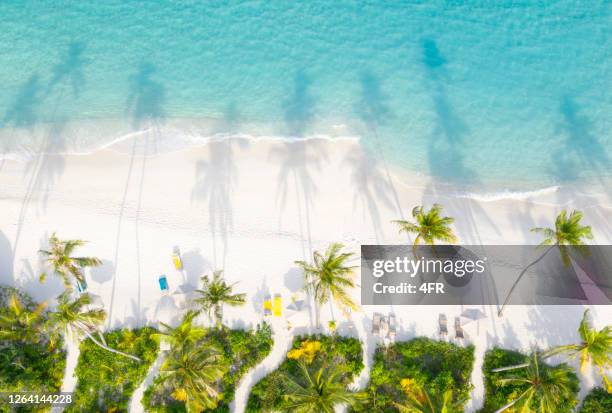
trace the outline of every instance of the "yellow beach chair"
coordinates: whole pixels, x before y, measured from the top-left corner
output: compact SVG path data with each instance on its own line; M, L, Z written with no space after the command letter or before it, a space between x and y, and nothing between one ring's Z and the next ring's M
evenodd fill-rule
M272 301L270 296L268 295L264 297L263 308L264 316L270 316L272 313Z
M174 247L172 256L172 260L174 265L176 269L180 271L183 269L183 265L179 248L178 247Z
M274 298L273 309L273 315L276 317L280 317L282 314L282 299L280 294L275 294Z

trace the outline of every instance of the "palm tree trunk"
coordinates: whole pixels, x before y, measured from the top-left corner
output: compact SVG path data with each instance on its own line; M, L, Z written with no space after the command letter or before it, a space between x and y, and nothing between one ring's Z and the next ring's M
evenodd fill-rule
M524 368L528 367L530 363L525 363L521 364L512 366L504 367L493 369L490 371L495 372L500 372Z
M497 413L501 413L505 411L507 409L513 406L519 400L517 399L507 404L501 408L494 412Z
M530 268L542 260L548 253L550 251L555 248L556 244L549 247L542 255L527 266L523 269L515 281L506 297L506 298L501 308L498 313L498 317L503 317L503 312L509 301L512 294L516 288L520 281L527 271Z
M215 317L216 325L217 329L221 329L222 327L223 313L221 304L217 304L215 307L214 314L215 312Z
M97 341L89 332L85 332L85 335L90 339L97 345L102 348L113 353L121 355L135 360L139 362L143 361L141 359L137 357L111 348Z

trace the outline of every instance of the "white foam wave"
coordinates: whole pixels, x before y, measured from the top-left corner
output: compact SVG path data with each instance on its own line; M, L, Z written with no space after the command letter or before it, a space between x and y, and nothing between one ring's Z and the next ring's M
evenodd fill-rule
M468 198L483 202L490 202L504 200L523 200L535 198L556 193L560 190L560 186L557 185L528 191L513 191L508 189L501 191L479 193L473 192L467 192L455 194L456 197L461 198Z

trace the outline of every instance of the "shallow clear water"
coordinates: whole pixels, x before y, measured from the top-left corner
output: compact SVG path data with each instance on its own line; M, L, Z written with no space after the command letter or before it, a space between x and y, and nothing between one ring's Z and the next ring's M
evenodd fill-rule
M61 151L93 149L151 121L172 131L163 135L165 147L172 147L182 134L202 136L224 133L294 137L318 135L359 136L375 154L379 149L396 164L418 172L450 180L516 189L612 175L612 97L612 5L610 1L573 2L516 1L450 2L361 2L344 1L276 2L252 1L227 5L222 2L106 2L33 2L11 1L0 3L0 104L1 148L6 154L30 148Z

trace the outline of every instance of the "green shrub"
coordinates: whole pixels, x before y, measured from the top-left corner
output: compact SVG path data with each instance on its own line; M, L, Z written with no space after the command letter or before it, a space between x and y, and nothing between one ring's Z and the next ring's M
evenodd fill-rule
M454 399L460 404L465 404L473 387L470 383L470 377L474 362L474 347L470 346L466 348L442 341L437 341L426 338L416 338L410 341L394 343L387 348L383 347L377 348L368 386L366 390L369 397L369 403L363 407L354 409L355 412L397 412L394 402L400 403L406 400L406 396L400 384L403 379L410 379L432 393L443 393L447 390L452 390Z
M34 343L19 341L0 341L0 392L32 391L37 392L59 392L62 384L66 361L66 354L63 348L63 341L61 337L55 337L52 347L48 336L41 332L39 343ZM24 292L12 287L0 286L0 316L7 314L8 299L12 294L16 294L21 302L27 310L33 310L37 304ZM34 406L29 407L23 406L13 410L6 405L0 403L0 412L4 413L9 411L26 412L35 412L50 410Z
M612 394L608 393L605 389L601 388L594 388L585 398L579 411L579 413L607 413L612 412Z
M512 384L500 386L498 382L498 378L503 377L502 372L496 373L491 370L498 368L512 366L530 362L530 357L520 352L498 348L494 348L486 352L484 360L483 369L485 389L485 399L483 408L479 410L479 413L492 413L514 400L528 388L530 384ZM578 389L578 378L573 374L571 383L574 393L574 398L571 400L565 400L559 405L557 413L568 413L574 411ZM512 376L521 377L528 377L528 369L524 368L511 371ZM549 367L546 364L541 367Z
M224 376L220 384L220 389L223 394L223 398L215 409L204 411L219 413L229 412L229 403L234 399L235 386L245 373L263 360L270 352L273 344L271 327L265 323L257 326L256 330L252 331L221 329L223 330L211 329L201 342L212 341L223 350L225 361L230 367L230 372ZM172 398L169 391L160 384L161 380L157 377L154 382L145 392L142 403L147 412L159 413L186 412L185 404Z
M321 342L321 346L315 357L316 362L328 362L341 364L347 367L351 374L348 376L351 380L360 373L363 367L361 343L357 339L334 336L312 335L310 336L300 336L295 339L292 346L293 350L301 348L302 343L308 340ZM247 403L246 412L251 413L266 411L273 411L282 407L284 403L283 396L286 384L285 375L297 375L298 361L286 358L279 368L258 382L252 389Z
M139 357L141 362L108 351L98 346L88 339L82 342L76 373L78 380L73 404L64 411L71 412L86 412L103 411L122 412L126 411L131 395L145 377L158 352L158 345L150 336L157 331L149 326L139 329L131 330L125 329L112 331L104 334L108 346Z

